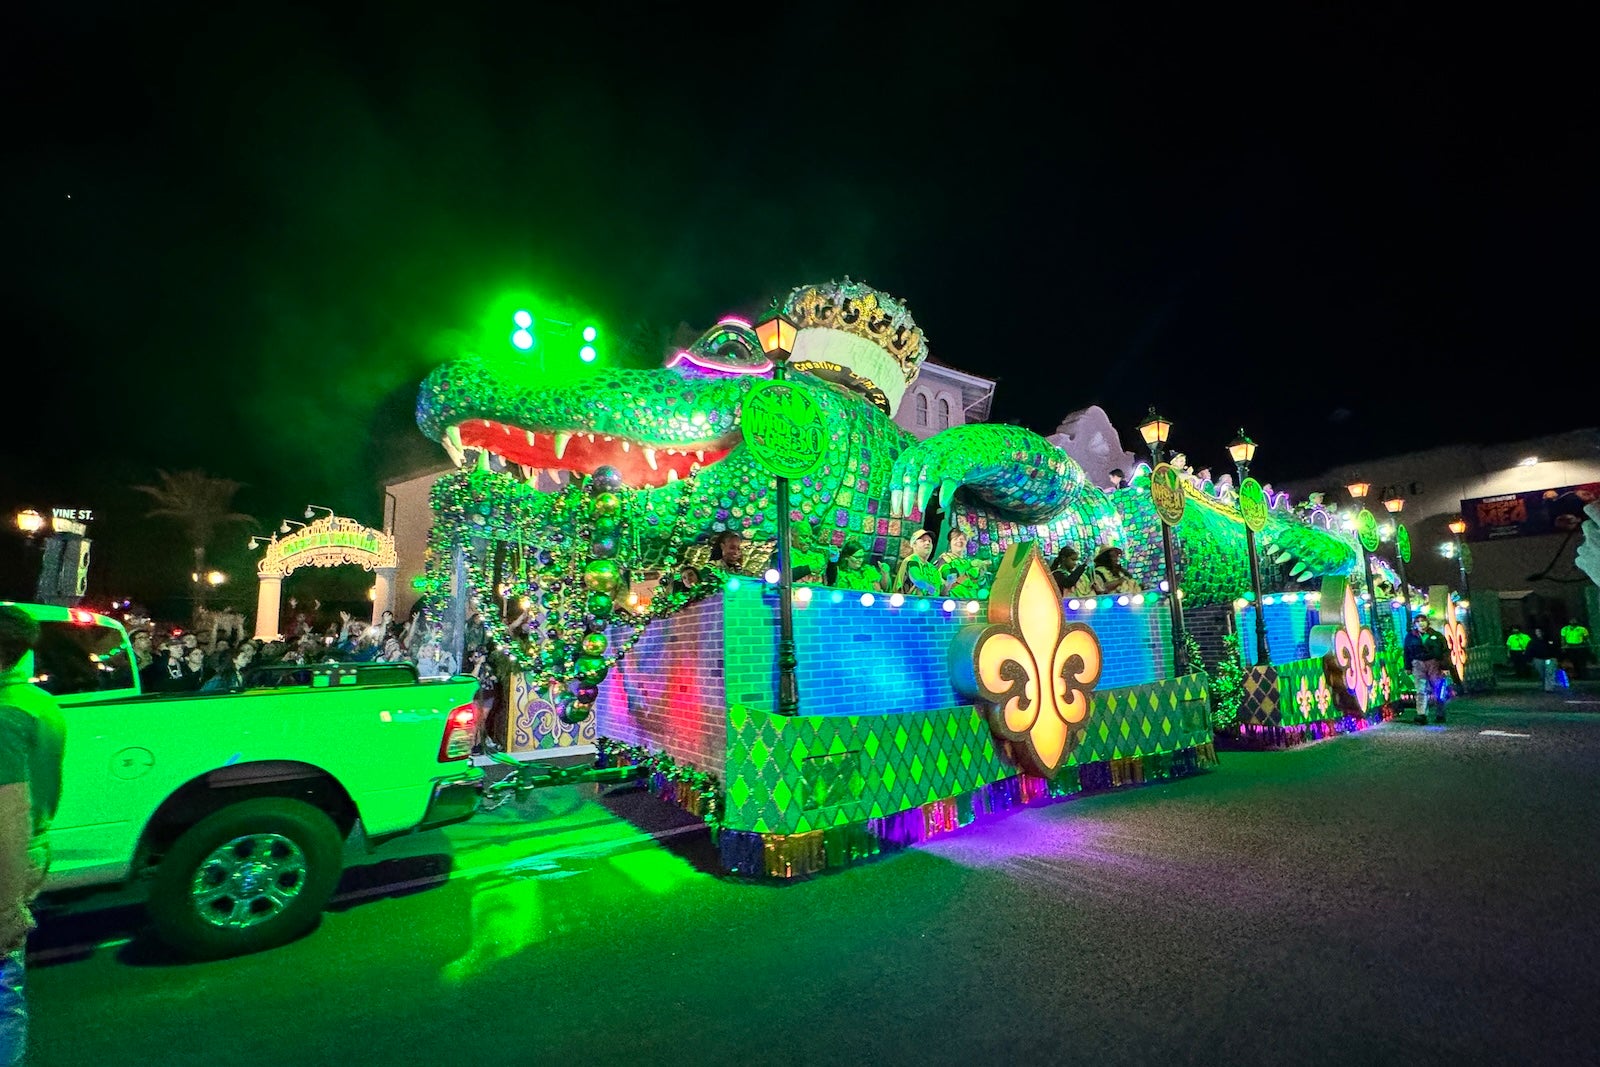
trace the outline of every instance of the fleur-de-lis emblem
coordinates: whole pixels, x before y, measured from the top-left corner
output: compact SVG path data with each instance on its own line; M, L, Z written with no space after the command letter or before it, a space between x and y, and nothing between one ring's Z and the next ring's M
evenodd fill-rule
M1366 713L1374 690L1374 667L1376 660L1376 646L1372 630L1361 624L1352 587L1346 585L1342 629L1335 634L1333 652L1338 667L1342 669L1344 685L1354 696L1360 710Z
M1315 696L1315 702L1319 712L1325 714L1329 707L1332 700L1332 692L1327 686L1325 677L1319 676Z
M1302 678L1296 700L1302 715L1308 716L1314 699L1307 680Z
M1390 675L1386 665L1381 671L1379 683L1379 687L1385 701L1389 700L1392 685Z
M952 679L958 690L988 704L990 726L998 738L1008 742L1023 769L1044 777L1052 776L1076 743L1090 710L1092 692L1102 672L1102 651L1093 629L1081 623L1065 624L1060 591L1031 541L1011 546L1000 564L988 603L988 625L966 626L952 643L949 656Z
M1458 604L1450 604L1450 618L1444 625L1444 634L1450 657L1458 679L1465 678L1465 668L1468 656L1466 631L1459 618L1460 608Z

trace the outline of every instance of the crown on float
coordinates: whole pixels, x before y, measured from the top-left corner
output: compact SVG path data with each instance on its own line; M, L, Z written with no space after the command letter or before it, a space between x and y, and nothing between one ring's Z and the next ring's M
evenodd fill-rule
M836 330L863 338L879 346L899 363L906 385L914 380L928 354L926 339L907 308L898 300L862 282L854 282L847 275L842 283L836 281L800 287L793 290L783 303L784 313L795 322L799 329L816 328Z

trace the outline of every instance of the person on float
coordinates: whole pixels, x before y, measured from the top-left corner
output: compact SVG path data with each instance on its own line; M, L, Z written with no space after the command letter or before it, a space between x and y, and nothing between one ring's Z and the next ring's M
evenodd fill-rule
M969 537L965 532L952 528L948 536L947 550L941 554L936 562L941 580L940 584L943 595L967 598L977 597L987 584L987 570L982 562L967 555Z
M841 547L838 559L830 569L826 584L836 588L853 591L881 593L887 588L890 577L884 564L868 565L865 552L860 544L851 542Z
M1097 595L1133 593L1141 592L1139 583L1123 565L1123 550L1115 546L1103 546L1096 551L1094 558L1094 569L1092 583L1093 593Z
M1588 644L1589 630L1575 619L1562 626L1559 633L1561 648L1561 658L1568 666L1569 678L1583 678L1589 656Z
M1114 468L1109 473L1110 488L1113 490L1124 488L1127 484L1127 477L1124 471L1120 468Z
M731 530L726 530L716 536L713 542L710 557L711 562L717 564L730 574L739 574L743 563L744 541L740 534Z
M891 589L906 595L936 595L939 591L939 581L937 569L930 564L934 545L932 536L926 529L918 529L912 533L907 547L907 551L898 568Z
M1069 543L1060 549L1051 565L1051 571L1064 597L1086 597L1094 594L1092 571L1088 563L1082 561L1078 549Z

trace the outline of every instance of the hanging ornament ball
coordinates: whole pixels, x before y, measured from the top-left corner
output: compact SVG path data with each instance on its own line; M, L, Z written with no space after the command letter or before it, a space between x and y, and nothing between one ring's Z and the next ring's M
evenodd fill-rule
M594 519L593 528L594 537L604 534L615 535L619 526L619 518L614 515L603 516Z
M563 708L559 715L564 724L576 725L588 720L592 710L592 705L576 703L572 703Z
M580 679L585 681L598 682L605 674L607 667L602 657L593 655L580 655L574 665Z
M598 698L599 688L595 683L581 682L573 688L576 701L581 704L591 704Z
M608 642L607 637L603 632L590 632L582 639L581 648L583 653L590 656L603 656L606 651Z
M587 614L584 619L584 628L587 633L599 633L605 630L608 624L607 619L601 616L593 614Z
M594 497L591 507L593 514L597 520L616 515L621 507L621 498L616 492L604 492Z
M609 594L614 593L622 582L621 570L615 562L607 559L598 559L590 562L584 568L583 579L585 586L593 592Z
M618 550L618 538L612 533L601 534L597 529L596 536L591 540L590 555L595 559L609 559L615 556Z
M615 467L604 465L595 469L591 477L589 488L590 494L602 494L611 493L622 488L624 483L620 473Z
M612 612L613 606L613 599L611 595L601 592L594 592L587 599L587 610L593 616L604 618Z

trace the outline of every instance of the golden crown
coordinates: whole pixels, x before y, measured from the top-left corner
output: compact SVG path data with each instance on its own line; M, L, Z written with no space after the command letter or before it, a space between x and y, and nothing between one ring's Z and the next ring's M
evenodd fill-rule
M915 378L928 353L926 338L902 303L862 282L854 282L847 275L842 283L834 281L795 288L784 301L783 311L800 329L813 328L832 329L856 335L875 343L897 360L908 384Z

